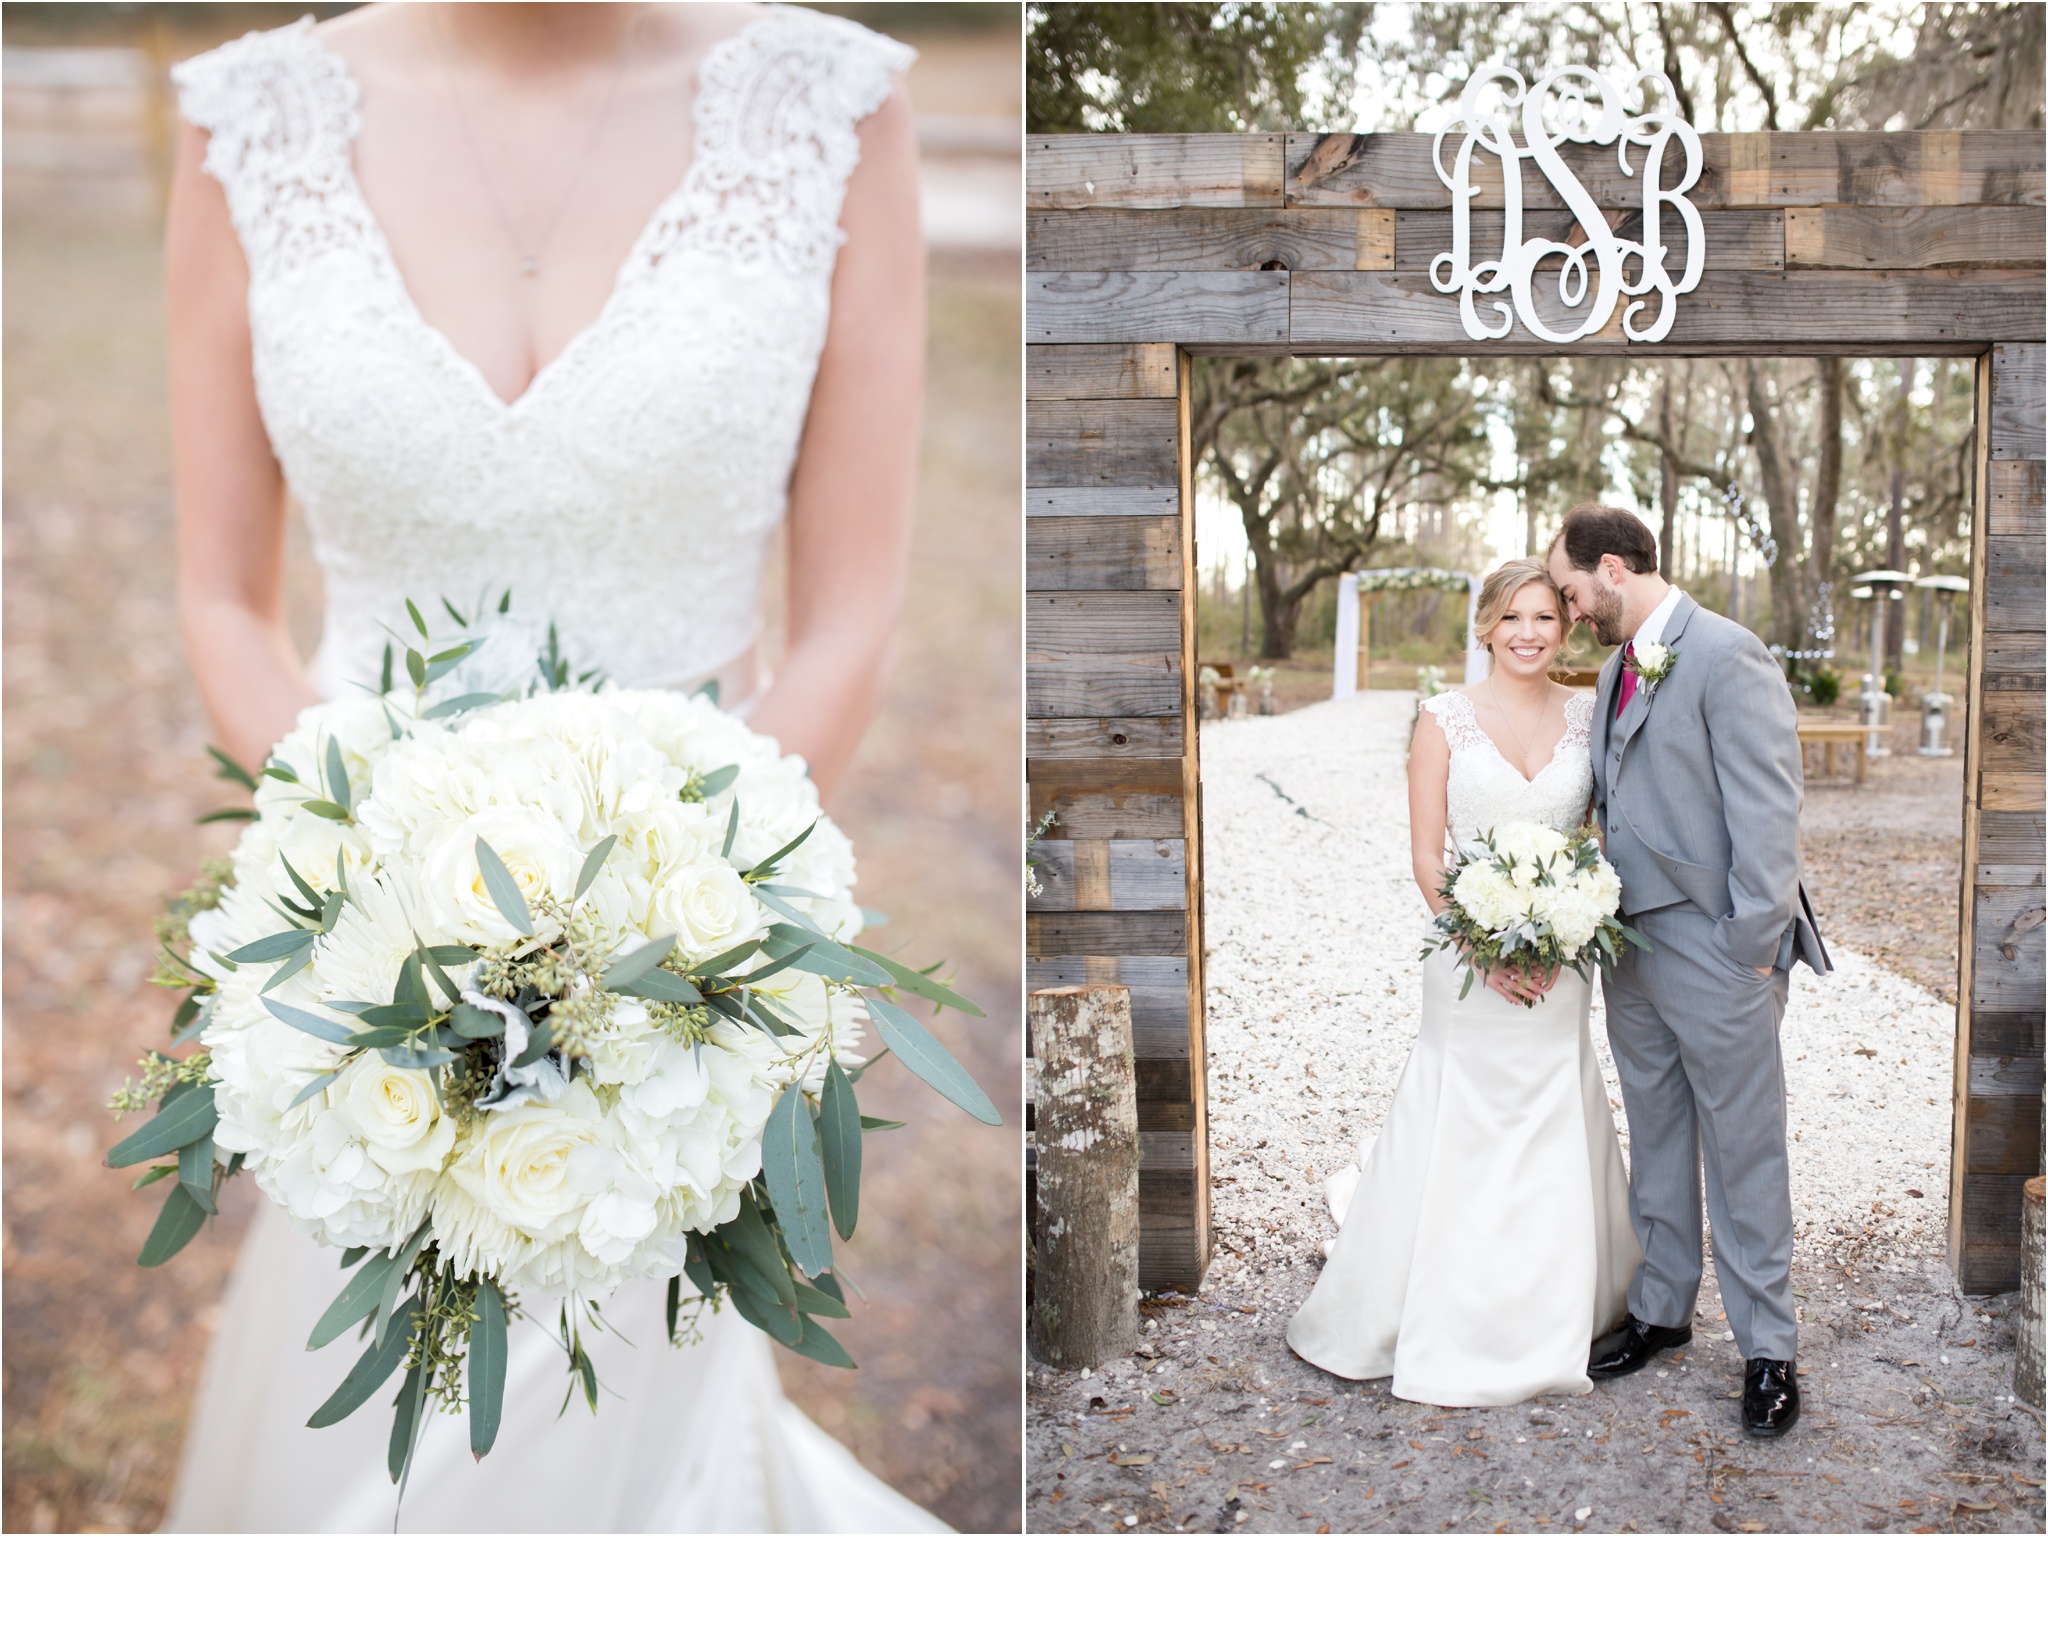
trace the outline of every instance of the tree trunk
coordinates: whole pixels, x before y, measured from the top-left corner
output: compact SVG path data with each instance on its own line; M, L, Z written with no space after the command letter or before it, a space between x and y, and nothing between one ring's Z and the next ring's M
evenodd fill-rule
M1660 489L1661 521L1659 534L1661 571L1664 578L1675 583L1678 577L1676 554L1676 519L1678 503L1678 473L1671 451L1673 436L1671 366L1664 368L1660 401Z
M2044 1404L2044 1327L2043 1304L2044 1242L2044 1179L2038 1176L2026 1182L2023 1192L2020 1293L2014 1319L2017 1332L2014 1380L2015 1395L2038 1410Z
M1818 464L1812 506L1810 565L1816 586L1831 586L1842 466L1842 416L1845 363L1839 356L1820 360L1820 397L1818 413Z
M1036 991L1028 998L1031 1034L1038 1071L1035 1123L1039 1233L1035 1251L1031 1328L1032 1349L1045 1361L1059 1368L1091 1367L1130 1353L1138 1341L1139 1161L1134 1056L1129 990L1121 985L1089 985Z
M1291 657L1299 615L1299 601L1289 598L1281 582L1281 562L1269 541L1253 547L1259 593L1262 631L1260 658L1268 660L1283 660Z
M1805 619L1800 597L1798 547L1800 533L1796 501L1783 464L1778 440L1775 409L1764 389L1762 372L1753 361L1746 363L1748 404L1752 422L1752 440L1760 469L1770 533L1776 544L1775 559L1768 565L1772 594L1772 627L1779 645L1789 648L1799 647Z
M1911 392L1917 373L1917 359L1900 360L1898 393L1895 403L1891 445L1890 503L1888 516L1886 568L1902 572L1907 568L1903 526L1906 446ZM1896 669L1902 666L1905 625L1905 600L1885 603L1884 651L1886 667ZM1888 594L1889 587L1876 587L1879 592Z

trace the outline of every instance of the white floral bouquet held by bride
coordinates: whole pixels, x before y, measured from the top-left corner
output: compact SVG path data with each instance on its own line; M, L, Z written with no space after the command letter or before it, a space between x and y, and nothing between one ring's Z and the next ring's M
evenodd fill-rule
M409 686L393 686L390 648L380 693L308 708L255 777L213 752L254 804L210 817L249 820L232 855L171 907L160 983L189 990L172 1024L181 1060L153 1052L115 1106L158 1110L107 1157L172 1185L140 1263L162 1264L216 1212L222 1182L246 1167L299 1230L338 1250L356 1274L310 1335L315 1349L358 1327L368 1346L309 1424L328 1426L358 1409L403 1366L388 1465L402 1483L431 1398L467 1412L472 1451L489 1452L502 1410L508 1324L524 1300L556 1298L571 1381L596 1409L598 1381L582 1335L624 1280L665 1275L670 1342L689 1340L700 1304L725 1301L787 1348L829 1365L853 1362L820 1321L848 1315L832 1247L856 1228L862 1132L891 1124L861 1115L855 1097L863 1022L919 1077L980 1121L1000 1122L988 1098L906 1006L914 998L982 1014L932 975L851 943L867 920L853 898L853 855L796 759L698 694L618 690L571 674L552 644L521 687L434 697L482 678L480 619L440 650L410 602L421 645L403 651Z
M1500 825L1478 836L1445 871L1443 893L1450 905L1434 918L1435 932L1424 944L1423 956L1454 947L1467 974L1459 999L1468 995L1474 980L1497 970L1535 977L1568 965L1584 974L1592 962L1610 968L1619 962L1625 942L1647 949L1647 941L1615 917L1620 902L1620 881L1589 830L1570 836L1548 826L1517 821ZM1521 1002L1533 1009L1539 995Z

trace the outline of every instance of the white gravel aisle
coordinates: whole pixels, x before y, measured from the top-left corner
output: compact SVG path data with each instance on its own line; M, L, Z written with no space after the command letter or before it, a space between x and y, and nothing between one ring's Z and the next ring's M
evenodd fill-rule
M1429 922L1410 870L1404 756L1417 698L1412 693L1370 692L1282 716L1203 726L1209 1082L1219 1248L1240 1256L1288 1243L1311 1258L1332 1230L1319 1185L1383 1119L1418 1025L1421 945ZM1797 967L1784 1026L1795 1218L1805 1257L1833 1261L1838 1239L1866 1264L1873 1253L1938 1254L1946 1215L1949 1066L1954 1035L1954 1009L1846 947L1833 949L1837 970L1825 979ZM1594 1032L1624 1148L1627 1138L1596 989Z
M1482 1410L1438 1410L1392 1398L1385 1382L1347 1383L1293 1357L1283 1332L1321 1267L1325 1179L1383 1119L1417 1027L1425 912L1409 871L1404 754L1416 696L1378 691L1282 716L1203 727L1209 1088L1215 1254L1199 1291L1156 1294L1135 1354L1087 1370L1027 1372L1027 1526L1031 1531L1640 1532L2042 1531L2042 1420L2011 1398L2010 1302L1961 1299L1942 1259L1953 1008L1846 947L1825 980L1797 970L1785 1025L1804 1418L1783 1443L1757 1446L1735 1424L1742 1372L1709 1264L1692 1345L1590 1395ZM1593 1019L1618 1125L1620 1098Z

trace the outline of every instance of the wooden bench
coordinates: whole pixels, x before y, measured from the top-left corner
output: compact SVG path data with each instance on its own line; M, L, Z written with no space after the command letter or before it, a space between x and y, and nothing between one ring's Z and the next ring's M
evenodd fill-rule
M1835 777L1837 746L1852 745L1854 752L1853 782L1860 786L1864 781L1867 769L1867 741L1869 729L1861 724L1841 722L1801 721L1796 728L1803 752L1808 745L1821 747L1823 754L1824 776Z

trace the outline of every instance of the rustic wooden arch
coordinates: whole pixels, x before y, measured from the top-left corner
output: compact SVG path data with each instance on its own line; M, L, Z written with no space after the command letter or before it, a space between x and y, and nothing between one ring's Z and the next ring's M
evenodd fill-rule
M1121 980L1134 998L1142 1140L1142 1282L1197 1285L1210 1248L1204 1077L1200 785L1194 710L1195 552L1188 425L1188 361L1193 355L1560 352L1526 337L1475 344L1427 277L1430 259L1450 246L1449 202L1423 135L1227 135L1030 137L1027 180L1028 748L1032 819L1057 811L1027 932L1030 985ZM2017 1286L2022 1182L2040 1171L2043 1069L2044 167L2040 132L1704 134L1705 173L1691 195L1705 219L1707 272L1682 303L1661 355L1952 355L1978 358L1975 521L1950 1246L1964 1288L1985 1293ZM1573 167L1622 232L1641 188L1598 149L1579 150ZM1530 236L1565 237L1561 199L1540 184L1529 195ZM1613 325L1572 352L1638 350ZM1475 214L1475 241L1498 243L1498 227ZM1497 198L1498 176L1474 175Z

